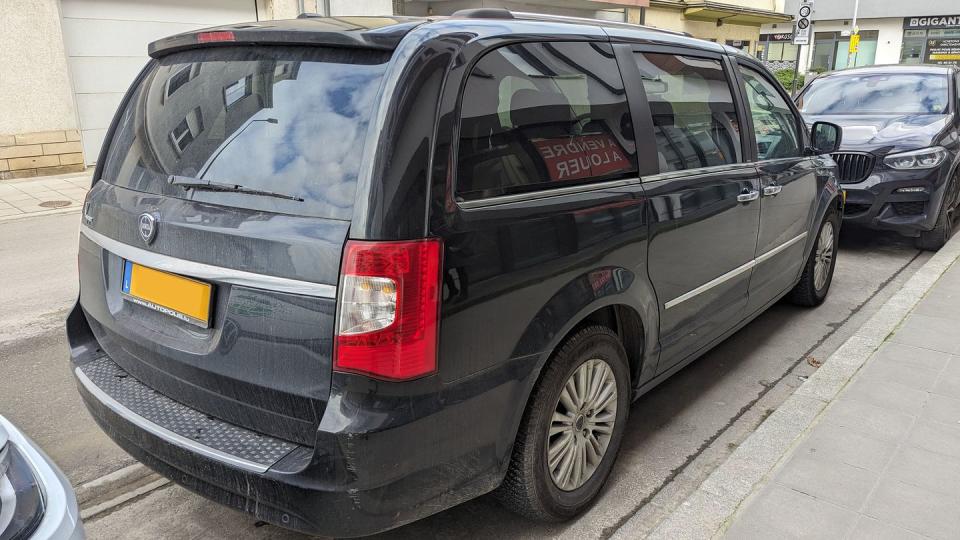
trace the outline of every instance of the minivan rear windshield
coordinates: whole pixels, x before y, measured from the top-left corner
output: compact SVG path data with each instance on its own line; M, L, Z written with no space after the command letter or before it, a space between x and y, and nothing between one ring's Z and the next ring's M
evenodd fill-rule
M842 115L857 114L943 114L947 112L949 100L948 76L939 74L908 73L896 74L851 74L824 77L813 81L798 101L803 114L821 115L838 114Z
M104 181L132 190L252 210L338 219L351 218L357 177L368 127L390 53L355 49L263 47L232 47L193 50L173 54L156 61L129 100L111 141L101 176ZM235 186L239 189L213 189L205 184Z

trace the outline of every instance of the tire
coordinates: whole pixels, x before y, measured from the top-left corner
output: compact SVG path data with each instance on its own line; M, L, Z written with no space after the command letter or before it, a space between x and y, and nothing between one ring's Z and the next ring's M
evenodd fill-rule
M790 301L796 305L807 307L813 307L822 304L826 297L830 287L835 267L839 232L840 220L839 214L834 210L830 210L824 218L819 228L811 251L805 264L799 281L791 292L789 297ZM830 239L825 239L825 235L829 235Z
M549 361L531 395L517 434L508 471L502 484L494 493L501 504L511 511L536 521L557 522L572 518L582 512L594 501L609 475L621 444L630 405L630 374L625 351L617 336L607 327L591 326L580 330L566 340ZM581 401L570 394L560 395L575 374L582 373L581 368L590 371L595 379L607 382L594 395L608 395L607 388L615 387L616 394L602 411L591 411L587 405L571 416L569 421L559 422L554 419L554 412L569 416L568 403L578 405ZM552 443L554 448L562 448L562 441L571 441L573 452L555 452L562 457L570 453L583 459L580 470L585 471L578 481L575 467L565 482L563 461L555 459L556 466L552 467L548 455ZM600 430L610 430L605 449L591 466L587 445L597 443L591 448L598 448L605 433ZM615 405L612 421L604 422L600 418L609 419L610 403ZM592 400L595 407L604 399ZM589 432L591 438L582 437L583 432ZM586 413L593 413L590 421Z
M931 251L936 251L945 245L952 235L953 231L953 212L944 204L941 208L935 225L933 229L929 231L921 231L919 236L916 240L916 245L919 249Z

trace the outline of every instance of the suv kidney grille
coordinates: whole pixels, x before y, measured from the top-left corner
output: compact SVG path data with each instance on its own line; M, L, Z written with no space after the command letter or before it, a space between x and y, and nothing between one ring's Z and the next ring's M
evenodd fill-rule
M839 177L838 179L840 183L857 183L866 179L872 171L874 167L875 159L873 155L858 153L835 153L830 156L839 164Z

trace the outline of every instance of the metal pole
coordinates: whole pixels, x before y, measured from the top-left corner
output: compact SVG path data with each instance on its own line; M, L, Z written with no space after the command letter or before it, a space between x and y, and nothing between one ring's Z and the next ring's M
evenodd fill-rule
M799 69L800 53L802 45L797 45L797 50L794 69L793 79L791 83L791 97L796 97L797 83Z
M859 6L859 0L855 0L854 7L854 11L852 23L853 29L853 33L858 35L859 33L857 25L857 21ZM849 66L849 59L847 67L856 67L856 63L858 55L859 49L859 43L857 49L853 56L853 66Z

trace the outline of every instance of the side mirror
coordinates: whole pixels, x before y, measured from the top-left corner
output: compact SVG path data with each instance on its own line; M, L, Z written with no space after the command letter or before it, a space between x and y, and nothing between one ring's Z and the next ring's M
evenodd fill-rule
M839 149L842 138L842 128L836 124L825 122L815 122L811 129L811 149L813 153L818 155L834 153Z

